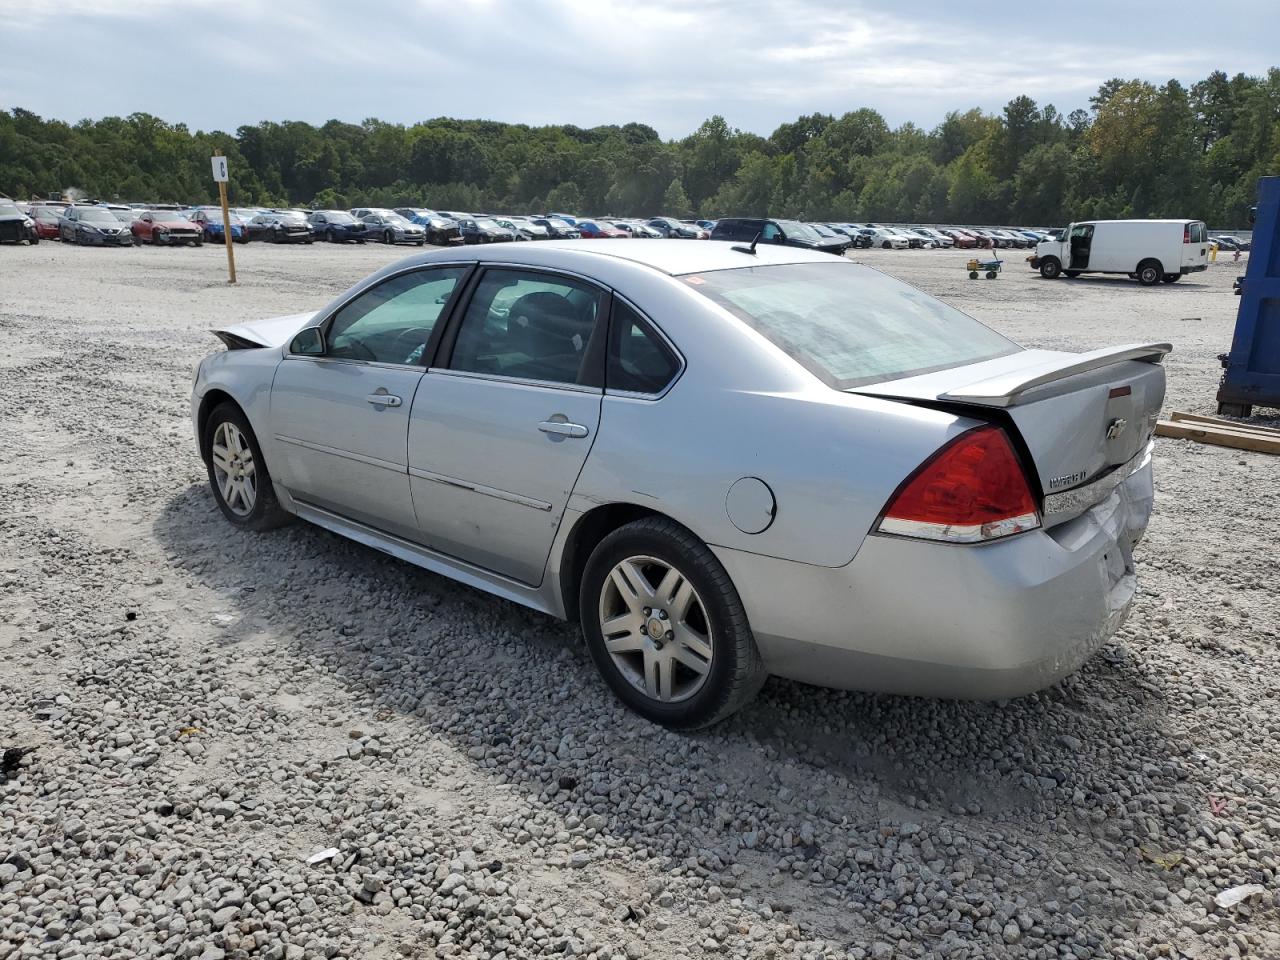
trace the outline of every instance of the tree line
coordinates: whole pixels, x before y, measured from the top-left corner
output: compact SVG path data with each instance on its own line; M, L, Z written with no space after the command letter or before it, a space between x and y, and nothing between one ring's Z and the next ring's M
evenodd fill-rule
M1191 86L1116 78L1103 83L1088 105L1065 115L1024 95L1013 98L997 115L977 109L950 113L930 131L908 122L892 130L878 111L862 108L837 117L816 112L780 126L767 137L733 128L716 115L684 139L667 141L643 123L581 128L439 118L414 124L266 121L230 133L194 131L144 113L70 123L42 118L22 107L0 112L0 193L23 199L73 188L90 196L133 201L208 202L215 196L208 159L218 147L230 158L232 203L243 205L340 207L417 205L462 210L550 210L630 216L653 214L716 217L733 214L848 221L1062 224L1074 219L1175 216L1201 218L1216 227L1245 227L1258 176L1280 174L1280 67L1262 76L1216 72Z

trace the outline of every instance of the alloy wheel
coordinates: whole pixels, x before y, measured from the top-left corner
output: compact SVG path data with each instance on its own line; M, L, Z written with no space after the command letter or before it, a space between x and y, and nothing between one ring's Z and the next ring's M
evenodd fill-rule
M257 488L256 471L252 450L246 438L234 423L223 420L214 431L211 455L215 479L225 505L238 516L244 517L252 513L257 500Z
M653 700L668 703L682 702L695 695L704 686L711 669L714 651L710 624L704 604L688 578L671 563L648 556L632 556L614 565L601 591L598 612L603 644L618 671L632 686Z

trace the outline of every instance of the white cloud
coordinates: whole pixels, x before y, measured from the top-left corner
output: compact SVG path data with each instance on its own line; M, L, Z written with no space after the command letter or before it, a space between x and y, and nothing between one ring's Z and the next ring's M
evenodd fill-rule
M392 4L311 0L0 0L0 17L22 46L46 34L77 48L78 70L36 70L30 62L0 62L0 106L22 106L67 120L143 110L196 127L230 129L262 119L414 121L442 115L587 125L639 120L670 136L683 136L715 112L736 126L764 133L802 113L835 113L870 105L895 125L908 120L930 129L949 109L995 109L1022 92L1069 112L1112 75L1193 81L1215 68L1261 72L1276 54L1259 28L1274 0L1239 0L1218 9L1193 48L1185 42L1186 23L1177 17L1153 19L1126 5L1076 0L1075 15L1052 21L1012 15L975 19L961 4L920 1L908 7L856 0L429 0ZM161 80L145 69L147 54L158 45L188 51L191 73L164 71Z

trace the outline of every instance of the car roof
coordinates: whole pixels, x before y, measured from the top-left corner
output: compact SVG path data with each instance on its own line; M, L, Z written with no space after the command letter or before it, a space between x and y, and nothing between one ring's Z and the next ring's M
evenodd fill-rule
M673 276L742 267L790 263L831 262L834 257L829 253L773 244L757 246L755 256L732 249L739 245L728 241L656 239L644 243L610 245L619 249L598 249L588 241L556 240L527 244L479 245L468 249L464 258L485 262L494 261L589 271L591 262L603 258L628 261ZM458 262L459 252L452 250L439 250L417 256L410 260L425 263L440 261Z

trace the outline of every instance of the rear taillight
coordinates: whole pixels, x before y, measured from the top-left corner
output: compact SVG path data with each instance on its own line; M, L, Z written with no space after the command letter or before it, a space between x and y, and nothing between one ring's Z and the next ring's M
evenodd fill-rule
M1184 225L1184 232L1183 243L1186 244L1191 242L1191 236L1190 232L1189 225Z
M876 530L883 533L954 543L981 543L1040 527L1037 506L1021 464L1004 431L995 425L976 428L955 438L921 465L899 488L889 502Z

